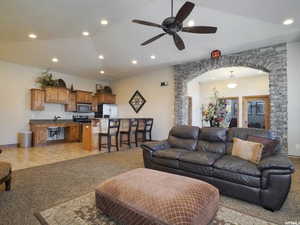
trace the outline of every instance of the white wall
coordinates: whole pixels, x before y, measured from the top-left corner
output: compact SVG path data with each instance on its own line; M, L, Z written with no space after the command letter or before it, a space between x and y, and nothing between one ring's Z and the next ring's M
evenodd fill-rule
M300 111L300 57L300 41L295 43L288 43L287 48L288 46L288 60L287 64L288 82L288 147L289 155L300 156L300 127L299 123Z
M152 135L154 140L161 140L167 138L169 130L173 126L174 118L174 85L173 72L171 68L165 68L163 69L140 75L126 78L113 82L112 87L114 92L117 96L117 100L119 115L119 117L128 118L134 118L149 117L154 118L154 125ZM128 102L136 90L139 90L147 102L137 115ZM161 87L160 83L165 81L169 82L169 86L165 87Z
M200 126L202 125L201 120L202 120L201 107L202 105L206 105L211 102L211 98L213 97L214 93L214 87L219 93L219 97L239 97L239 126L242 127L242 112L243 108L242 99L243 96L268 95L269 93L269 80L268 75L260 75L262 76L257 76L235 79L235 81L238 85L237 88L231 89L227 87L229 80L214 81L201 83L196 79L190 82L189 81L188 90L189 96L192 96L193 100L193 105L195 104L197 109L198 110L194 110L194 106L193 107L193 121L193 125ZM198 117L198 119L194 119L194 117Z
M22 130L29 128L28 125L30 119L52 119L56 115L62 116L63 118L70 119L73 114L64 112L64 106L57 104L46 104L45 111L37 112L30 111L30 89L37 87L35 83L36 78L41 75L42 70L35 68L23 66L6 62L0 61L0 145L17 144L17 133ZM55 78L63 78L69 88L73 84L75 89L90 91L95 91L95 88L97 81L84 79L74 76L56 73Z

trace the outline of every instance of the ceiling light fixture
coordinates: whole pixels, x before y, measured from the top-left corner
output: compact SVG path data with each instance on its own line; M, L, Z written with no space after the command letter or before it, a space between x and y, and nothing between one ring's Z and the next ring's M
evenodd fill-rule
M283 23L285 25L290 25L294 23L294 20L291 18L284 20Z
M58 58L52 58L52 62L55 63L57 63L59 61Z
M101 25L105 26L108 25L108 21L105 19L103 19L100 21Z
M137 60L132 60L132 64L136 65L138 62Z
M156 56L155 55L151 55L150 58L154 60L155 58L156 60Z
M233 72L235 71L230 71L231 75L230 74L230 79L233 81L227 84L227 86L228 88L233 89L237 87L239 85L235 82L233 82L234 77Z
M104 59L104 56L103 55L99 55L98 58L102 60Z
M85 31L83 31L82 34L84 36L89 36L91 34L89 32Z
M100 70L100 74L104 74L106 72L104 70Z
M194 20L189 20L187 24L190 28L191 27L195 25L195 24Z
M37 37L37 35L32 33L27 36L32 39L36 39Z

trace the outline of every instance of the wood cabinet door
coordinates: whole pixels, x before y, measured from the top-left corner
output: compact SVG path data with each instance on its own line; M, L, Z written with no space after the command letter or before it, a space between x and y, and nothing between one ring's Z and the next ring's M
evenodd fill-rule
M43 90L37 89L31 89L31 110L36 111L43 111L45 108L45 92Z
M86 93L85 96L85 103L91 103L92 105L93 101L93 97L91 93Z
M71 142L75 142L80 141L80 129L79 125L77 126L70 126L68 129L67 140Z
M98 98L98 104L115 104L116 102L115 97L116 99L116 96L111 94L100 93L102 94L97 94Z
M92 112L97 112L98 110L98 97L97 96L93 96L92 99L93 100L92 103Z
M65 104L67 104L69 99L69 90L66 88L58 88L58 103Z
M85 93L80 91L77 91L76 94L76 99L77 103L84 103L85 101Z
M70 112L75 112L77 110L76 107L76 94L74 93L70 93L69 95L68 102L65 106L65 111Z
M48 129L46 128L35 128L33 131L33 142L34 146L44 144L46 144L48 139Z
M58 101L58 88L54 87L49 87L45 88L45 102L48 103L57 103Z

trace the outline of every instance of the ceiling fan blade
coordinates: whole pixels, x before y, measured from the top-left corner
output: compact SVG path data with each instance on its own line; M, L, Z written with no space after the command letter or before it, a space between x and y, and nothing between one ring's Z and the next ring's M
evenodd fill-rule
M148 40L141 44L143 46L144 46L162 37L163 36L167 34L165 33L161 33L163 34L160 34Z
M183 50L185 49L185 45L181 37L176 33L174 33L173 36L174 41L176 46L179 50Z
M181 8L177 14L175 18L176 22L179 24L181 24L190 14L195 6L195 4L191 2L186 2Z
M215 33L217 32L217 27L205 26L195 26L191 27L184 27L182 30L183 32L196 33L204 34Z
M150 26L155 27L162 28L162 26L158 24L146 21L140 20L132 20L133 23L137 23L138 24Z

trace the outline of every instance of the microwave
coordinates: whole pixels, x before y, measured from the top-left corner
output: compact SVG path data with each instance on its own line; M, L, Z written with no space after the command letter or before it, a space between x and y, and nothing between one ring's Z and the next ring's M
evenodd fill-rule
M90 104L77 104L77 113L91 113L92 111L92 105Z

